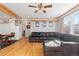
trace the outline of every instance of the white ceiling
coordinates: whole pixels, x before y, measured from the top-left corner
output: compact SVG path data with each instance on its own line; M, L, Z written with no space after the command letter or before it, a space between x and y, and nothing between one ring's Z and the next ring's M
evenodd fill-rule
M23 18L50 18L57 17L61 15L69 10L73 7L77 5L78 4L72 3L74 4L70 3L52 3L53 7L52 8L48 8L46 9L47 13L34 13L35 9L35 8L28 7L28 5L36 5L38 4L30 3L4 3L4 5L6 5L8 7L17 14ZM45 3L44 5L49 5Z

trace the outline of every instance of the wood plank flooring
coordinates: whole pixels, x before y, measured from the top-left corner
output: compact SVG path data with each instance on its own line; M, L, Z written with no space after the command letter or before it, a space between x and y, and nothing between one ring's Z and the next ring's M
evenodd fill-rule
M0 51L0 56L43 56L44 55L43 50L43 43L33 42L33 43L28 41L28 39L23 37L22 39L7 47L1 50Z

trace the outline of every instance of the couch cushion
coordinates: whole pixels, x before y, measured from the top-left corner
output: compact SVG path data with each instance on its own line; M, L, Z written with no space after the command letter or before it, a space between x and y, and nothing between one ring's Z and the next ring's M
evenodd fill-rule
M64 34L62 38L64 41L75 42L79 42L79 36L77 36L69 34Z
M45 37L47 36L47 32L40 32L40 36Z
M55 32L55 37L60 38L61 38L63 34L58 32Z
M31 35L33 37L39 37L40 36L40 32L32 32Z
M53 32L49 32L48 31L47 36L51 37L55 37L55 33Z

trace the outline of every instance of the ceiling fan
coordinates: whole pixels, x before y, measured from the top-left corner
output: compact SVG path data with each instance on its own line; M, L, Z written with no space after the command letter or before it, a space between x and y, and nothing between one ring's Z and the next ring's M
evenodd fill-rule
M37 4L37 6L32 5L28 5L28 7L32 7L37 9L33 12L36 13L40 11L44 12L42 13L46 13L45 7L46 8L52 8L52 4L50 5L43 5L42 3L38 3L40 4Z

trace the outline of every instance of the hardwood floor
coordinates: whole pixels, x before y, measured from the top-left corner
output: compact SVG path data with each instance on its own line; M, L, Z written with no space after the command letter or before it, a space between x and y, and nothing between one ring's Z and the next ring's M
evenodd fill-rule
M13 44L1 50L0 51L0 56L43 56L44 55L43 52L43 43L41 43L33 42L33 43L28 41L28 39L23 37L22 39L17 42L16 42Z

